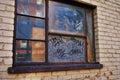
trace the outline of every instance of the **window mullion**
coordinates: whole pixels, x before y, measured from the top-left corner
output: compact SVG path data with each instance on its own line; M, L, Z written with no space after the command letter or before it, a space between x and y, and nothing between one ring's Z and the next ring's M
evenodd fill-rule
M49 27L48 29L48 25L49 17L48 19L49 10L48 12L49 4L49 0L45 0L45 63L48 63L48 31Z

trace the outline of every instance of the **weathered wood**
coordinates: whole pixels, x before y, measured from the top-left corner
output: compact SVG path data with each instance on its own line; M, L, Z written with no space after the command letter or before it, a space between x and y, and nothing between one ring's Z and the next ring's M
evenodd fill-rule
M13 67L9 67L8 69L8 73L12 74L19 73L25 73L38 72L42 72L57 71L61 71L65 70L63 71L68 70L79 70L83 69L81 70L86 69L98 69L103 67L103 65L98 63L93 63L89 64L58 64L60 65L56 64L58 65L54 64L49 65L51 64L47 65L43 65L35 66L25 66Z

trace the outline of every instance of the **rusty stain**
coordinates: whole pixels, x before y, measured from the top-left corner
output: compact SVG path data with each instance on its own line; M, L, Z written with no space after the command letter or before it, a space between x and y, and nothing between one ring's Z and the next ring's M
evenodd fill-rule
M110 71L110 75L113 75L113 73L114 72Z
M103 76L106 76L106 73L104 73Z

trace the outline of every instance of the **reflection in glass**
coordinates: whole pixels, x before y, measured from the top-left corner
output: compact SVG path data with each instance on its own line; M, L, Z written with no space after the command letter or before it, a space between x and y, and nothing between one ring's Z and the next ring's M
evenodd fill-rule
M20 43L20 48L26 48L27 46L27 41L25 40L21 40Z
M38 42L30 41L30 45L32 46L32 61L35 62L41 62L45 61L45 43L43 42Z
M45 24L44 20L39 19L35 18L26 17L22 16L17 16L17 26L16 30L17 28L16 32L16 36L17 38L26 39L43 39L44 41L45 37L45 31L44 26L45 26L44 22Z
M30 16L44 17L45 15L45 0L17 0L17 4L18 2L17 7L17 11L19 14L32 15Z
M26 47L23 48L20 46L22 41L24 40L17 40L16 43L16 56L17 62L44 62L45 60L45 43L44 42L34 41L26 41L27 43L27 47L25 48Z
M17 40L16 43L16 56L17 62L31 61L31 53L28 51L31 51L30 46L28 46L28 42L25 40Z
M49 36L48 49L48 58L49 62L84 62L85 60L85 50L86 52L85 47L85 40L80 38L72 37L57 36Z
M58 32L64 32L79 33L84 33L84 22L83 24L84 18L84 9L70 5L67 4L54 2L50 1L49 6L50 6L49 11L49 23L50 31L54 31L58 30Z

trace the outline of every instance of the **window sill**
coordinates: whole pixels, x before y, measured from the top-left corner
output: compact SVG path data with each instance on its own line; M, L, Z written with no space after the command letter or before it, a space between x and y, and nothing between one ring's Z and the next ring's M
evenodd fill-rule
M103 65L98 63L90 63L86 64L58 64L54 65L56 64L46 65L32 66L24 66L10 67L8 69L8 73L12 74L21 73L25 73L40 72L44 72L55 71L59 71L74 70L79 70L83 69L81 70L86 69L99 69L103 67Z

